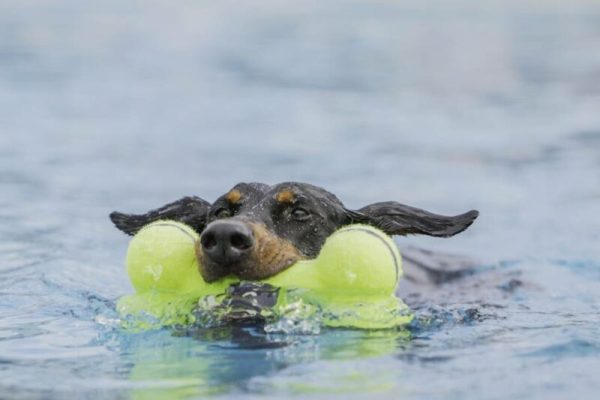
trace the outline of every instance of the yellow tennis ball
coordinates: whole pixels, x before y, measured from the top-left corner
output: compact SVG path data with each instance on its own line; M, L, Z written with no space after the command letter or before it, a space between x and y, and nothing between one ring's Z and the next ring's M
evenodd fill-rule
M131 240L127 254L127 271L133 286L138 293L152 291L182 293L200 288L206 284L200 275L194 248L200 236L189 226L173 221L157 221L141 229Z
M316 266L319 270L318 277L321 283L321 287L326 287L331 296L350 294L359 296L364 295L381 295L394 293L395 289L402 274L401 258L396 245L390 237L380 230L364 225L351 225L337 231L327 239L316 261Z

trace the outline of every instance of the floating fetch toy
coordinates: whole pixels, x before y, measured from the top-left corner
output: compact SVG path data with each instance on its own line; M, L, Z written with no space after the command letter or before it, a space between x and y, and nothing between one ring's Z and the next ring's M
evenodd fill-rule
M272 304L275 314L287 307L290 298L298 299L318 309L324 326L370 329L390 328L404 325L411 321L412 315L407 306L394 294L402 273L401 255L392 239L380 230L364 225L349 225L333 233L326 241L317 258L310 260L302 260L274 276L256 283L267 284L286 294ZM145 226L131 239L126 258L127 271L135 292L120 299L116 307L121 316L129 320L154 321L137 324L140 328L160 326L194 325L199 315L194 311L199 303L209 298L217 302L234 287L245 284L235 277L227 277L212 283L205 282L200 274L195 249L199 242L200 236L189 226L173 221L158 221Z

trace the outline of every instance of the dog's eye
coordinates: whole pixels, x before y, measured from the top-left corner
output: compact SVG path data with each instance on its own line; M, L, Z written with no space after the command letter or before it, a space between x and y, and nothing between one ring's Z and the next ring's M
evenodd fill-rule
M224 208L219 208L215 213L215 217L218 218L226 218L231 217L231 213L228 209Z
M310 216L310 212L303 208L297 207L291 211L291 215L293 219L301 221L306 219Z

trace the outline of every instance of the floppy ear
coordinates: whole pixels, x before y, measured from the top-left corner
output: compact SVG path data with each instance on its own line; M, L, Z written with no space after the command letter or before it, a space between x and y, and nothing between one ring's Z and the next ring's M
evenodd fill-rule
M206 224L208 211L210 207L210 203L200 198L193 196L188 196L159 208L146 213L137 215L133 214L125 214L115 211L110 214L110 219L118 229L129 235L133 235L139 231L142 227L152 222L160 220L175 220L186 224L190 226L199 233L203 230Z
M395 202L382 202L369 205L356 211L348 210L348 216L352 223L365 223L376 227L382 230L389 235L423 234L438 237L449 237L457 234L463 231L470 226L479 214L478 211L474 210L455 216L445 216L434 214L424 210L408 206Z

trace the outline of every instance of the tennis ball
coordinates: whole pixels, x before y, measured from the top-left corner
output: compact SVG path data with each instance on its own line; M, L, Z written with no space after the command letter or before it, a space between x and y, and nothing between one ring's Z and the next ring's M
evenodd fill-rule
M152 291L182 293L199 289L206 285L199 272L195 251L196 244L200 236L189 226L173 221L157 221L141 229L130 241L126 259L127 271L133 286L138 293Z
M316 260L316 266L319 270L318 276L322 286L337 294L345 293L358 295L389 294L393 293L402 274L401 258L396 245L390 237L380 230L364 225L352 225L338 230L328 238Z

